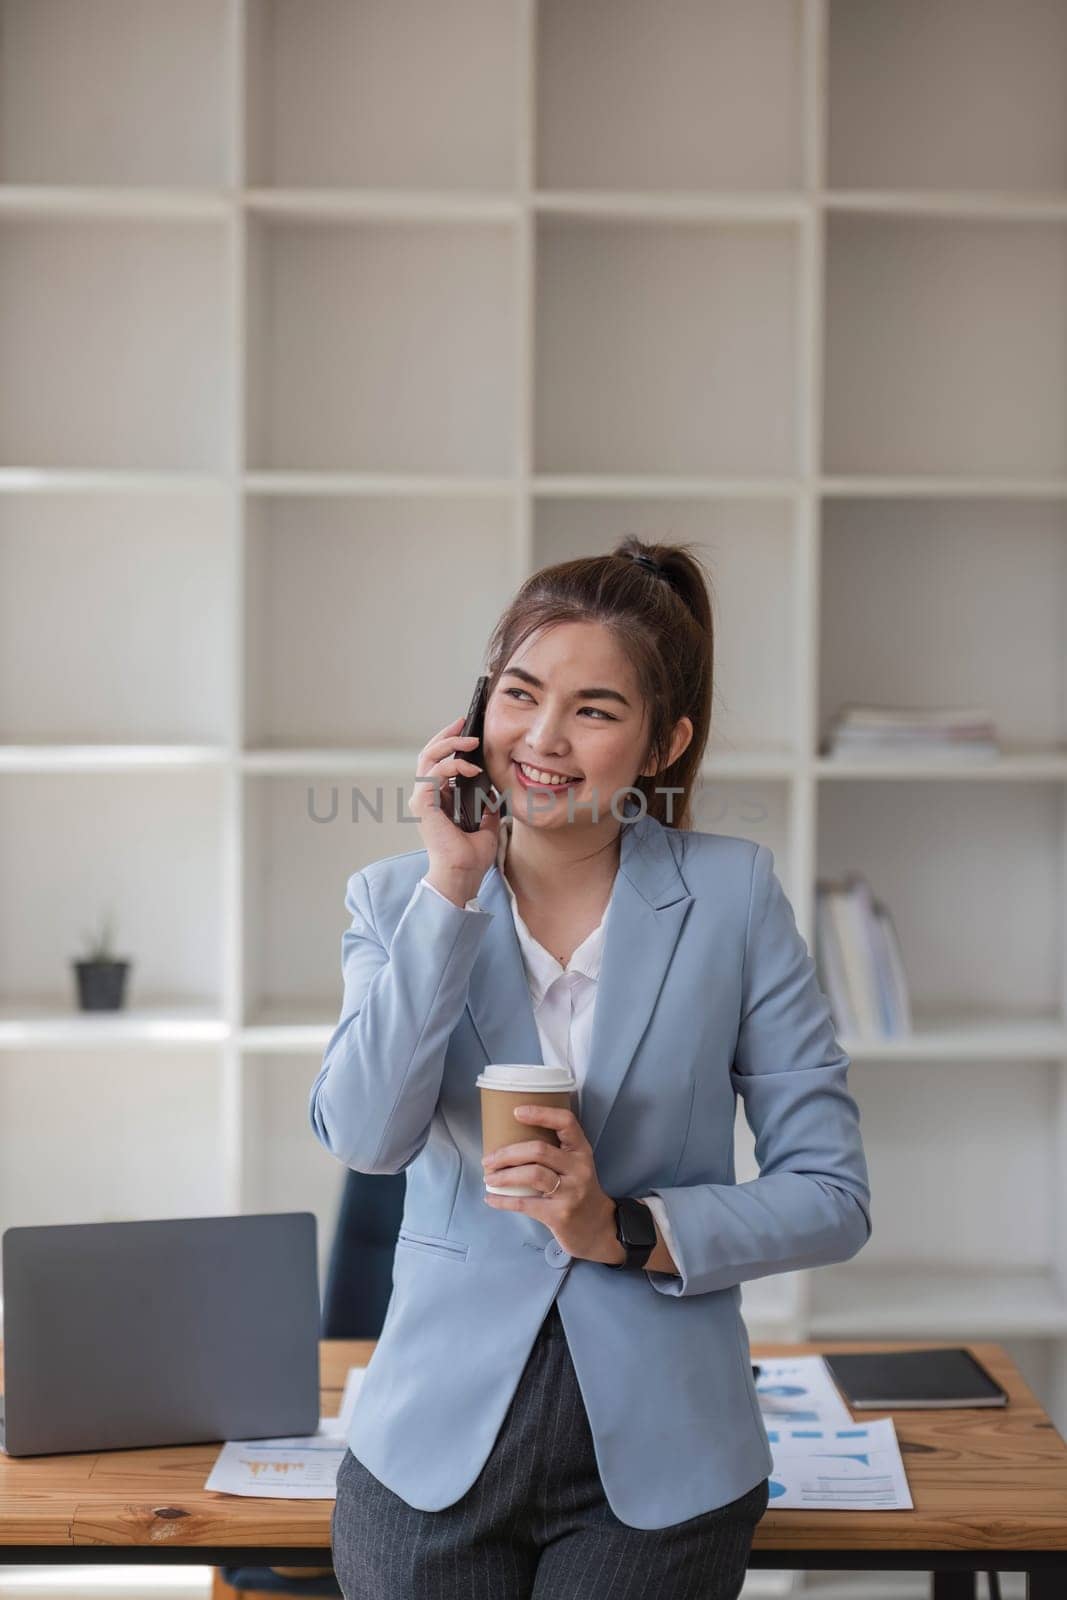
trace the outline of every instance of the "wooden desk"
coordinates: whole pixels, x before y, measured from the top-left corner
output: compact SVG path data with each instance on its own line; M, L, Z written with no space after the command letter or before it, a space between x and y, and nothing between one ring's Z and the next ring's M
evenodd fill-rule
M974 1596L976 1571L1026 1571L1029 1600L1064 1600L1067 1595L1067 1447L1006 1352L993 1343L970 1345L1011 1396L1008 1408L894 1413L894 1419L915 1508L901 1513L768 1510L757 1531L749 1564L753 1568L930 1571L936 1600ZM203 1490L220 1444L0 1459L0 1564L129 1563L320 1566L329 1561L332 1501L240 1498ZM369 1361L373 1341L331 1341L322 1343L322 1413L337 1414L347 1367ZM753 1344L753 1357L916 1347L957 1341L926 1340Z

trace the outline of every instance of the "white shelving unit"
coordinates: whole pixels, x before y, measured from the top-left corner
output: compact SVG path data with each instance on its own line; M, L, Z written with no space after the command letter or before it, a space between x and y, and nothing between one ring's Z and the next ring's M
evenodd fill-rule
M491 624L523 575L552 560L604 549L624 533L697 541L714 575L718 682L699 826L768 842L811 945L816 877L857 867L890 904L902 936L918 1024L913 1038L881 1047L848 1040L874 1194L874 1237L856 1263L749 1284L744 1306L751 1335L1003 1339L1059 1425L1067 1430L1067 14L1059 0L703 0L176 0L0 0L0 877L0 1225L312 1207L324 1266L343 1173L310 1136L306 1098L339 1009L344 883L356 866L417 844L403 807L417 750L433 728L465 708ZM989 705L1006 750L990 768L845 767L821 752L842 700ZM68 962L107 902L134 965L128 1010L110 1018L78 1014ZM756 1175L751 1135L738 1117L738 1179ZM351 814L356 792L385 796L385 822ZM750 1591L789 1589L786 1575L753 1574Z

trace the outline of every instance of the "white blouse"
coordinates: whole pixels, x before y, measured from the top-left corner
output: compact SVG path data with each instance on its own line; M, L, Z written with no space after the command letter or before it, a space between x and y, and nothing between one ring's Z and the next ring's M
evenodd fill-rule
M500 822L496 863L510 899L514 923L524 963L544 1064L570 1067L578 1081L578 1118L581 1122L581 1089L589 1059L595 998L604 941L607 910L599 923L572 955L565 969L532 935L521 917L514 892L504 871L512 819L505 815ZM657 1195L639 1196L651 1209L658 1227L676 1265L682 1266L663 1202ZM476 911L485 910L474 896L466 901L463 910ZM426 875L417 885L439 894Z

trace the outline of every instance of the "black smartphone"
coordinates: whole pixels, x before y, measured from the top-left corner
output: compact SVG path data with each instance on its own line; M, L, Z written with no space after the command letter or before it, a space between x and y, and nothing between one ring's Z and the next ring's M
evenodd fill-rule
M465 759L478 764L483 769L476 774L457 774L454 780L454 798L451 818L466 832L478 831L486 803L491 800L494 790L485 767L485 757L483 745L484 720L490 679L487 674L478 678L474 694L461 731L461 736L478 735L478 745L458 751ZM476 797L480 794L482 798L480 806Z

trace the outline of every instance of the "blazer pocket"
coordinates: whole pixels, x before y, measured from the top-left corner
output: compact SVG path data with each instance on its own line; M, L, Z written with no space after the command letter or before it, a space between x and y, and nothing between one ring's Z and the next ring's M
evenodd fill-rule
M469 1249L468 1245L439 1236L434 1236L417 1233L402 1227L398 1232L397 1245L425 1251L449 1259L463 1262L467 1260Z

